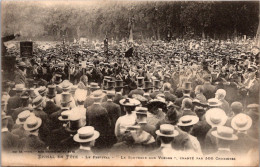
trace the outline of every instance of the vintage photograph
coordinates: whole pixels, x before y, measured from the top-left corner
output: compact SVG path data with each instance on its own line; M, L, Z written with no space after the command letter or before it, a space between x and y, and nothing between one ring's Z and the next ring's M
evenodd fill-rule
M118 0L60 1L35 1L1 0L1 165L6 166L259 166L259 93L260 81L259 77L260 29L260 1L137 1Z

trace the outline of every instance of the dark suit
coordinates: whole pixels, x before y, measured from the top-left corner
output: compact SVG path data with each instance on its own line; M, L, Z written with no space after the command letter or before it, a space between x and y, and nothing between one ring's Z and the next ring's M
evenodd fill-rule
M55 112L60 110L60 107L53 102L52 101L48 101L47 100L46 105L43 110L46 114L47 112L47 115L49 115Z
M216 87L207 82L208 83L204 83L203 86L203 94L206 98L207 99L214 98L215 97Z
M1 133L2 137L1 135L2 141L2 150L5 151L13 151L18 150L20 141L19 142L19 137L16 135L15 135L8 131L3 132Z
M86 109L86 118L87 126L92 126L100 133L100 137L96 140L96 142L95 146L98 148L103 148L107 147L111 145L111 141L109 141L110 137L111 128L111 124L109 116L107 110L99 104L95 104L95 103Z
M20 139L24 138L28 136L28 132L22 127L24 126L20 126L20 127L11 131L12 134L19 136Z
M60 127L60 128L52 130L51 133L48 138L49 148L51 150L58 150L60 151L65 150L64 145L61 144L61 141L65 139L70 137L70 135L67 131L66 132L64 127Z
M33 112L35 115L36 116L42 119L42 124L40 128L39 129L39 137L45 142L47 142L47 136L48 136L50 132L49 132L51 125L47 114L43 111L38 109L34 109Z
M218 129L215 127L213 128L212 128L207 132L204 143L204 149L205 147L204 153L206 154L210 154L216 152L217 152L217 138L210 133L213 131Z
M94 103L94 100L91 98L89 97L88 96L84 102L84 107L86 108L90 106Z
M114 103L115 102L109 101L105 102L104 101L101 105L107 110L109 118L110 118L111 126L111 130L110 134L111 140L111 144L117 143L116 142L117 140L114 133L115 125L117 120L121 115L121 109L119 105Z
M15 96L9 98L7 104L7 113L5 114L10 115L12 115L13 111L13 109L19 108L21 105L21 100L19 96L15 95Z
M132 95L137 94L143 96L144 92L145 93L143 89L142 89L136 88L138 89L135 89L131 91L130 92L128 96L128 97L132 98Z
M21 143L24 143L23 148L24 151L38 151L45 150L46 148L46 146L44 142L37 136L31 134L27 137L22 139L23 142Z
M20 69L19 69L15 71L14 76L14 80L15 84L25 84L26 86L26 78Z

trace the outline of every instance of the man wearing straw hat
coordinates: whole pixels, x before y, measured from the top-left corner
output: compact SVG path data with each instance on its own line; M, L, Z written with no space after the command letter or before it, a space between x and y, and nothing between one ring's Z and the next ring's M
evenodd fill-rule
M175 128L173 125L169 124L162 124L161 126L160 124L160 129L156 131L156 133L161 143L160 148L157 149L149 153L149 155L165 156L166 157L170 156L179 155L180 152L176 150L172 147L172 143L175 137L179 135L179 133Z
M93 128L95 127L89 126L84 126L78 130L76 135L74 135L73 140L81 145L80 146L76 151L75 149L75 154L78 154L86 156L93 156L94 154L91 149L95 144L95 140L100 137L100 133Z
M41 118L34 116L32 116L28 118L27 117L26 121L23 126L24 126L24 129L30 134L27 137L22 139L23 146L23 150L30 151L44 151L46 148L46 146L44 142L40 139L39 134L39 128L41 127L42 123L42 122Z

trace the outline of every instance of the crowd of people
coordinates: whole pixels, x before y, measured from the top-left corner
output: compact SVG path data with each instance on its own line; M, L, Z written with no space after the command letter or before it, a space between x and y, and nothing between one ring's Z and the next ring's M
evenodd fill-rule
M130 46L123 42L117 44L109 45L109 53L103 53L102 48L96 49L80 45L76 46L57 45L45 50L34 47L33 57L20 57L18 50L8 50L7 54L16 56L15 73L2 79L2 98L1 102L2 116L2 149L7 152L18 151L28 151L35 152L47 150L58 151L73 151L77 154L89 155L102 154L156 155L171 156L187 153L199 155L212 155L230 157L251 154L258 146L259 88L259 48L253 45L253 40L220 41L216 40L173 40L169 42L157 41L138 43L132 43L133 53L127 54L122 50Z

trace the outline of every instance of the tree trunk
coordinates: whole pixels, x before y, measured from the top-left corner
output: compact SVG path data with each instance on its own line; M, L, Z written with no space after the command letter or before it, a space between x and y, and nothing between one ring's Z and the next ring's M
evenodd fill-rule
M160 39L160 30L158 26L157 28L157 37L159 41Z

